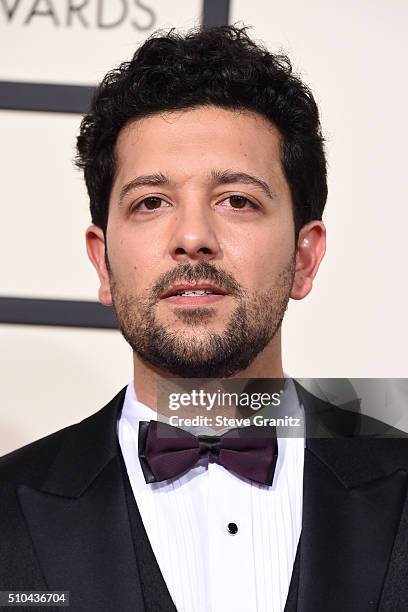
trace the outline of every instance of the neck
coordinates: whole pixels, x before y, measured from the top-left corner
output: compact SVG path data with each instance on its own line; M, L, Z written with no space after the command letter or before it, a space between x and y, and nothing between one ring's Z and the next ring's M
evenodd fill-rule
M279 330L271 341L246 369L242 370L229 378L234 379L273 378L284 378L282 366L281 345L281 330ZM160 380L177 377L163 369L156 368L147 362L143 360L135 353L133 353L133 366L134 382L136 395L139 401L157 411L157 385Z

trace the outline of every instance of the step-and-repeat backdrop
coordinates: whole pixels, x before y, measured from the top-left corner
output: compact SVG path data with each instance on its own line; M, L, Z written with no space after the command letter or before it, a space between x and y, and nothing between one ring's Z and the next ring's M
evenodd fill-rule
M109 69L130 58L136 48L154 29L176 27L184 30L205 23L241 22L253 26L252 35L275 51L285 51L314 92L320 106L329 162L329 197L325 219L328 230L328 250L313 292L305 301L291 302L284 327L284 369L297 377L408 377L405 355L407 332L405 317L407 297L404 243L408 216L406 201L407 81L405 77L408 45L404 30L408 17L408 4L403 0L362 0L339 3L334 0L288 0L284 3L273 0L203 2L194 0L0 0L0 154L1 158L0 291L0 380L2 397L0 407L0 455L89 415L106 403L132 376L131 351L118 331L110 329L32 324L37 315L47 317L46 310L38 311L39 300L55 300L56 313L64 313L64 303L97 302L97 278L86 254L84 234L90 220L87 197L80 172L73 165L74 148L80 120L81 101ZM9 297L17 298L12 307L17 314L13 321Z

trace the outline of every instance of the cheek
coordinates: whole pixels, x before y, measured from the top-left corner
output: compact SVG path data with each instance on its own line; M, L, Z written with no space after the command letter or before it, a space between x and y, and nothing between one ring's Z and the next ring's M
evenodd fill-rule
M154 272L154 268L158 266L154 258L154 245L153 241L145 241L136 239L132 233L126 232L116 234L109 242L109 257L112 269L116 278L123 287L139 289L149 284L149 279Z
M294 237L291 231L282 231L282 229L272 228L267 232L263 232L259 233L250 240L240 246L237 267L242 284L254 290L269 287L275 283L281 272L289 266L292 260L294 252Z

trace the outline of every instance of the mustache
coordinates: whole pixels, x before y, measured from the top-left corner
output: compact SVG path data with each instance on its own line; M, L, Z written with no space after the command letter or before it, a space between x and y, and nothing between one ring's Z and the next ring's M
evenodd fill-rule
M239 284L230 273L218 268L206 261L202 261L195 265L188 263L183 263L163 274L160 278L154 285L152 289L152 297L158 300L163 293L172 285L177 282L182 282L195 283L207 281L212 282L232 295L241 296L245 293Z

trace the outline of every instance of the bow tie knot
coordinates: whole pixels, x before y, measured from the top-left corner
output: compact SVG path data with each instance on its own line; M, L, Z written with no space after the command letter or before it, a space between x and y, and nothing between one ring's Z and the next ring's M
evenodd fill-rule
M200 456L211 455L215 458L219 457L220 452L221 448L221 437L216 436L198 435L199 448L199 452Z
M139 426L139 458L146 483L159 482L179 476L193 467L201 457L208 456L225 468L237 475L262 484L272 485L278 453L278 448L275 427L253 426L232 429L219 436L200 435L196 436L183 429L165 423L154 421L140 421Z

